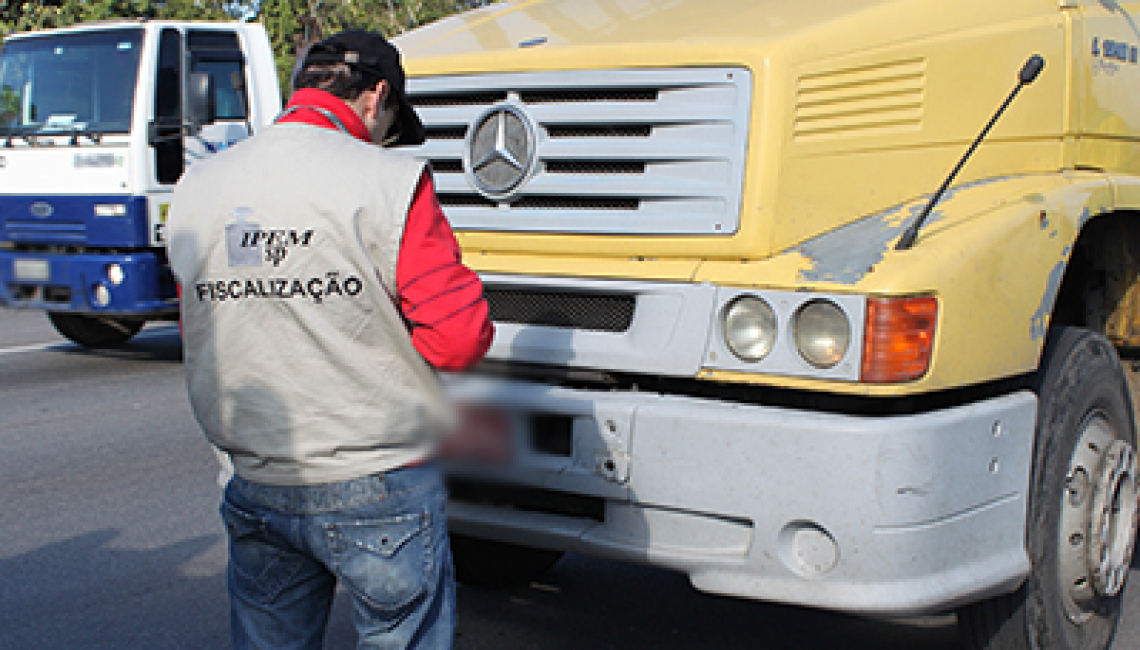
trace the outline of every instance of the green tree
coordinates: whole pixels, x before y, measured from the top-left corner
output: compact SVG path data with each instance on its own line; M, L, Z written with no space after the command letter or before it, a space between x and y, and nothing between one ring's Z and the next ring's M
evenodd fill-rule
M10 124L19 114L19 96L11 86L4 86L0 91L0 125Z
M315 41L346 29L355 28L377 31L390 37L449 15L494 2L494 0L262 0L250 10L266 27L272 39L281 86L284 92L288 91L290 78L295 65L297 53L310 41Z
M413 28L456 13L491 3L495 0L262 0L249 8L256 15L262 16L272 12L278 13L287 12L296 18L307 17L313 19L309 31L315 31L317 35L329 35L348 28L358 28L378 31L388 36L394 36Z
M0 7L0 32L8 33L69 26L81 22L122 18L149 18L183 20L190 19L204 20L231 19L236 16L230 11L236 8L234 4L215 0L36 0L23 1L4 1Z
M496 0L253 0L246 2L239 0L0 0L0 34L68 26L80 22L121 18L141 18L183 20L228 20L242 18L258 20L265 26L271 40L282 90L287 92L297 53L308 39L315 40L349 28L369 29L391 36L461 11L488 4Z

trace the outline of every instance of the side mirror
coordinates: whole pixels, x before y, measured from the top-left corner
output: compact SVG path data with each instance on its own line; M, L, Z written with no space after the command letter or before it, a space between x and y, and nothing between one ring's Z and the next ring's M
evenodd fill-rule
M216 118L215 96L212 78L209 73L201 72L194 72L189 75L189 80L187 98L188 117L191 124L195 127L214 122Z

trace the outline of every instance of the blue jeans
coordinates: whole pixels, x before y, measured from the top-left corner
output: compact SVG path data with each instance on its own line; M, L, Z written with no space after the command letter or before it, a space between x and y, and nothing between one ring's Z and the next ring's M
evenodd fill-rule
M226 488L220 511L228 533L230 554L227 578L231 604L231 632L235 650L296 650L321 648L338 579L351 595L360 649L401 648L450 649L455 627L455 585L445 518L445 493L438 465L429 464L342 482L310 486L270 486L234 477Z

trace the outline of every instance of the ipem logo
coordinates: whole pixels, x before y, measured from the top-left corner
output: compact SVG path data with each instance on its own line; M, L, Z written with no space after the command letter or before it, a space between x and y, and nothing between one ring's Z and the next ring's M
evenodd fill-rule
M264 251L264 259L276 267L280 265L292 249L309 247L313 239L314 230L276 229L250 229L242 233L240 247L244 249L258 249Z
M269 261L276 268L282 263L292 250L312 246L315 231L311 229L263 228L251 219L254 215L253 209L248 207L238 207L232 213L236 221L225 225L225 239L230 267L258 267Z

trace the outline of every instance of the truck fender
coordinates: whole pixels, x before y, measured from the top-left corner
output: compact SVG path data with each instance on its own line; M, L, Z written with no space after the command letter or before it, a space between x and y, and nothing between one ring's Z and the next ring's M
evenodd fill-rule
M929 374L909 388L924 391L959 387L1033 372L1037 367L1046 336L1060 306L1063 324L1089 326L1107 334L1103 324L1087 323L1090 288L1076 289L1069 263L1075 259L1082 269L1099 255L1085 251L1091 244L1098 250L1137 239L1122 236L1108 225L1118 222L1113 178L1101 173L1075 171L984 179L952 189L934 209L911 250L896 251L893 245L930 198L926 196L868 217L798 245L794 252L800 256L796 285L814 290L839 290L878 295L937 294L940 304L937 343ZM1113 309L1106 302L1100 310L1109 312L1102 320L1109 323ZM1081 306L1074 305L1074 291L1082 297Z

